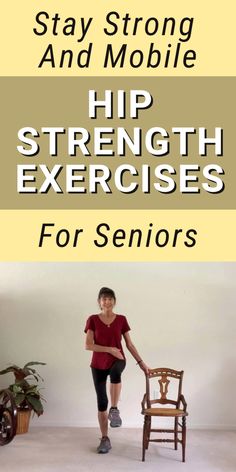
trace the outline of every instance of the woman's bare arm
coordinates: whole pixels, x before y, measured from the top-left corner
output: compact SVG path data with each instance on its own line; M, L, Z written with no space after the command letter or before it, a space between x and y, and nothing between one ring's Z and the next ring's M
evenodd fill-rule
M149 368L144 362L138 352L130 337L129 332L127 332L123 334L125 340L126 346L129 351L136 361L137 363L144 372L147 373L149 372Z

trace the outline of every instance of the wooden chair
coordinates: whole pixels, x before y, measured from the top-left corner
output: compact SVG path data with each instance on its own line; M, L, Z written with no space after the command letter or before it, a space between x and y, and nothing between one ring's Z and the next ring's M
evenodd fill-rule
M184 397L182 394L182 384L184 372L166 368L158 368L150 370L148 375L146 375L146 392L144 395L142 402L142 413L144 416L143 437L142 454L142 461L145 461L145 453L148 448L150 442L173 442L176 451L178 447L178 443L182 443L182 461L185 462L186 432L186 427L187 405ZM152 422L152 417L173 418L174 420L174 427L171 429L152 429L151 420ZM160 433L171 433L174 435L173 439L151 439L150 436L153 432ZM170 389L172 395L175 391L175 399L168 398L167 395ZM161 407L152 406L160 403ZM168 407L165 405L171 405ZM181 417L182 419L180 424Z

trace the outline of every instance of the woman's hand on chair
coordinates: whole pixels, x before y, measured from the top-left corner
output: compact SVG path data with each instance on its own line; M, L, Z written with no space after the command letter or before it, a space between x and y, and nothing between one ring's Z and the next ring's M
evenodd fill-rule
M145 374L148 374L150 369L142 360L139 364L139 367L143 370Z

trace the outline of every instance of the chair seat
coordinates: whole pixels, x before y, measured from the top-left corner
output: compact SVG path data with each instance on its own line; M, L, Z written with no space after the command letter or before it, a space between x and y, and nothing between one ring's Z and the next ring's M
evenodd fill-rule
M142 413L145 415L152 416L175 417L181 417L188 416L188 413L181 409L169 408L147 408L149 409L144 409Z

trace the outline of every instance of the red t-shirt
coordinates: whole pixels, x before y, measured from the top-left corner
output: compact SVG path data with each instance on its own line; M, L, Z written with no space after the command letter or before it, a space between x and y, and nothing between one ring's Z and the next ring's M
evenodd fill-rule
M110 325L106 325L100 318L98 314L94 314L89 317L86 323L85 330L85 334L88 330L92 330L94 333L94 343L102 346L115 347L121 350L121 352L125 358L121 342L123 333L124 334L131 329L130 328L126 318L124 315L117 315L113 321ZM109 369L117 358L110 354L105 352L93 352L91 367L99 369Z

